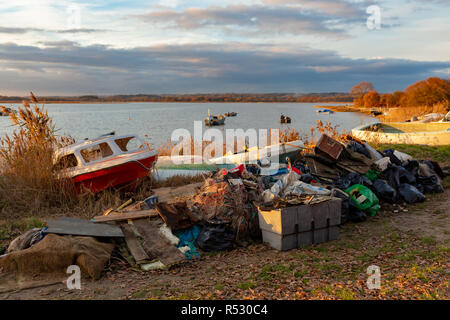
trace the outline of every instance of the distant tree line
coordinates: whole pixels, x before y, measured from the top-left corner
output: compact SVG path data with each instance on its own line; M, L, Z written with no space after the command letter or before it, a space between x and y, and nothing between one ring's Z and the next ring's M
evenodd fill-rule
M425 80L419 81L406 88L405 91L397 91L390 93L379 94L375 89L372 83L368 82L362 82L354 86L350 91L350 93L353 97L355 106L368 108L373 107L405 107L432 106L438 104L443 104L450 107L450 80L435 77L431 77Z
M123 102L210 102L302 102L318 103L321 102L353 102L353 96L347 93L332 92L330 93L315 93L303 94L281 93L268 93L260 94L256 93L240 94L235 93L213 94L175 94L151 95L147 94L127 95L100 96L94 95L70 96L58 97L60 96L46 97L39 97L39 101L43 103L68 102L90 102L94 103ZM7 102L21 102L24 98L22 97L0 96L0 101Z

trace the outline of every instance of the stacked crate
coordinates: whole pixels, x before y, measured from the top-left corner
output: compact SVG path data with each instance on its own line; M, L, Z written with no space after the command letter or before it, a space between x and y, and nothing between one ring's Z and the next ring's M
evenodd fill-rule
M341 221L341 199L335 198L329 200L314 204L293 206L269 211L259 210L259 224L262 231L263 241L267 243L274 248L281 250L288 250L314 244L320 243L337 239L339 234L338 227Z

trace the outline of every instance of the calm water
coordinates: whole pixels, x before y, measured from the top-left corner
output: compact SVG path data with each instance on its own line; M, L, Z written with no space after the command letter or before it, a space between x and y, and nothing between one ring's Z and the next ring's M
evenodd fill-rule
M289 127L297 129L304 134L308 134L318 118L324 122L329 121L343 129L349 130L359 125L374 122L374 118L355 113L336 113L332 115L317 114L313 103L175 103L125 103L123 104L50 104L46 106L61 134L73 135L76 139L92 138L113 131L117 134L125 134L134 133L146 138L152 145L157 146L167 141L174 129L181 128L188 129L193 135L194 121L199 120L203 122L210 108L212 114L220 114L231 111L239 113L236 117L226 118L224 128L260 129ZM0 117L0 136L13 131L8 117ZM279 120L281 113L291 117L292 123L288 125L280 125ZM333 105L323 103L319 105Z

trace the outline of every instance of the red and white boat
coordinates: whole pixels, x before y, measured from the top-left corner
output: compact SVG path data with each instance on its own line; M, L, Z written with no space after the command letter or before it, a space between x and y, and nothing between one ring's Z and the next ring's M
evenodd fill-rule
M122 186L134 182L140 178L149 175L157 161L158 155L156 151L150 149L144 141L136 135L129 135L117 136L113 133L90 140L87 140L59 149L55 153L55 159L54 161L56 168L61 168L59 174L59 178L68 178L72 180L75 186L77 193L81 193L87 190L96 193L107 188Z

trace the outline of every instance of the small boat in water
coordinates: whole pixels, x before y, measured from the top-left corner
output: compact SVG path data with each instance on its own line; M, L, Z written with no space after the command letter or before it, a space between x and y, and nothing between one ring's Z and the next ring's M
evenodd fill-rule
M316 113L325 114L334 114L334 111L333 111L329 109L319 109L321 110L317 110Z
M287 124L291 123L291 118L287 116L281 115L280 118L280 123L283 124Z
M446 122L419 123L417 122L402 122L382 123L380 122L375 124L363 125L352 130L352 135L357 138L369 142L385 144L404 144L427 145L433 146L444 145L450 145L450 123Z
M76 193L81 193L87 190L93 193L97 193L107 188L114 187L118 187L136 182L137 179L148 176L157 161L158 156L156 151L151 150L137 135L129 135L117 136L113 133L96 138L80 142L57 150L54 156L54 164L56 169L60 169L59 178L63 179L68 178L74 182Z
M212 115L210 114L210 110L208 110L208 118L206 118L204 119L206 127L207 126L213 126L224 125L225 123L225 116L223 115Z
M228 112L224 114L226 117L233 117L237 115L237 113L235 112Z

